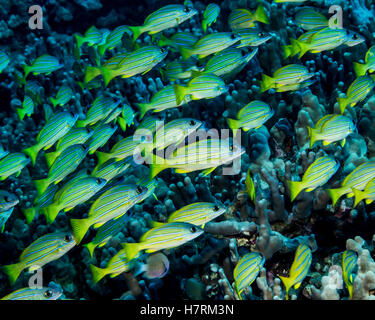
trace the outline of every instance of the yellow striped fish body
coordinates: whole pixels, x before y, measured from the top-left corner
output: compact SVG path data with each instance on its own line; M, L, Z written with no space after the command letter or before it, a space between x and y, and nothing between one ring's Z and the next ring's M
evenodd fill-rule
M22 106L21 108L16 108L16 111L19 117L20 121L22 121L26 115L29 117L34 113L34 104L33 99L26 95L23 101Z
M109 116L115 109L119 106L120 102L119 100L115 101L111 98L103 96L98 96L94 101L91 107L87 112L85 120L78 120L76 126L79 127L85 127L88 125L93 125Z
M188 118L183 118L179 119L176 119L169 122L156 130L154 137L153 149L160 150L164 149L172 145L177 145L182 142L183 142L185 138L198 129L202 124L202 122L194 119Z
M337 101L338 101L341 113L343 113L348 105L353 107L359 102L365 100L368 95L373 89L375 86L375 82L371 77L367 76L362 76L355 79L348 89L345 98L338 98Z
M189 99L182 100L180 104L177 104L175 92L173 85L168 85L153 95L149 103L139 103L135 104L140 108L140 118L144 118L143 117L147 111L152 110L155 112L160 112L164 110L180 106L186 103Z
M15 195L4 190L0 190L0 232L3 232L5 228L5 225L7 221L11 215L13 211L15 206L19 203L19 200Z
M191 48L198 40L198 38L193 34L189 32L179 32L174 34L171 38L168 38L161 34L161 38L158 42L158 46L167 46L171 47L177 51L180 47L185 48Z
M95 26L91 26L85 33L83 36L77 33L74 36L76 40L78 49L84 44L86 43L88 47L89 46L94 46L100 44L102 40L102 33Z
M328 189L327 192L331 197L334 206L340 197L346 194L350 197L354 196L353 190L351 189L364 190L368 182L375 178L375 161L367 161L354 169L344 180L341 184L341 187L334 189Z
M73 145L79 144L83 144L92 136L93 132L94 131L90 131L84 127L80 128L73 127L68 133L67 133L57 142L56 147L56 151L54 152L46 153L45 156L48 167L51 167L54 162L56 159L64 150Z
M99 125L94 128L93 133L91 137L88 142L89 149L88 153L93 155L95 151L99 148L105 145L109 139L110 139L117 129L117 125L109 124L102 124L104 125Z
M373 47L370 47L368 51L366 52L365 61L367 64L370 60L371 59L375 56L375 45L371 46Z
M0 300L12 300L16 301L23 300L56 300L62 295L62 291L58 291L58 290L47 287L37 288L34 289L29 287L25 287L27 288L22 288L17 290L2 298Z
M121 46L122 42L122 38L125 33L131 34L131 33L130 29L126 26L125 25L121 25L112 30L105 39L104 43L98 46L98 52L100 56L103 56L106 51L114 49L116 47Z
M350 299L352 299L353 293L353 284L355 276L355 270L357 266L357 262L358 258L356 252L351 250L347 250L343 252L342 261L342 266L343 278L346 286L349 293Z
M94 239L90 242L84 245L89 251L91 258L93 258L94 252L96 247L103 247L110 239L118 234L121 230L125 228L126 224L132 216L131 214L125 214L119 218L110 220L103 225L99 228Z
M119 276L122 272L127 272L134 268L136 262L136 258L131 260L127 259L126 251L127 250L123 249L118 252L110 259L105 268L99 268L91 264L90 267L92 272L94 284L98 282L107 275L110 275L110 279Z
M375 56L372 56L368 61L363 64L355 62L353 62L353 66L356 74L357 76L358 77L366 75L367 72L372 73L374 72L375 68Z
M129 260L133 259L140 251L144 250L148 253L156 252L161 250L178 247L202 235L204 231L195 225L184 222L172 222L149 230L142 236L139 243L124 243L123 245L127 256Z
M35 59L31 65L30 66L26 65L24 67L24 79L23 77L24 81L30 72L31 72L35 75L42 74L47 74L47 75L54 71L55 71L63 67L63 64L60 64L57 58L53 56L46 54L44 54Z
M314 74L309 72L305 66L297 64L291 64L278 69L273 75L273 77L270 77L264 74L262 76L262 80L260 83L261 88L261 92L264 92L272 88L278 88L284 86L297 84L307 80L314 76Z
M235 268L233 273L233 277L235 282L235 288L240 299L241 299L241 294L243 290L252 284L257 277L265 262L265 258L261 253L257 252L251 252L244 255L238 262Z
M62 189L57 198L55 196L54 202L45 208L44 207L43 212L46 218L48 223L53 223L57 216L60 211L68 211L90 199L94 195L101 189L105 186L106 180L100 178L89 177L83 178L73 182L73 183L68 182Z
M375 199L375 179L371 179L366 185L365 189L362 191L352 188L355 198L354 207L361 201L365 199L366 204L368 204L372 203Z
M289 272L289 277L279 277L282 281L286 288L286 297L288 300L288 293L290 289L294 286L295 290L299 288L302 282L307 275L312 261L312 253L310 248L305 244L300 244L296 250L295 257L293 263Z
M211 58L207 63L202 73L206 73L213 74L217 76L223 76L230 73L243 66L247 63L254 57L257 52L257 49L252 52L243 55L241 50L234 48L229 48L220 52Z
M263 124L273 116L274 112L267 103L260 101L256 100L251 102L244 107L238 112L237 116L237 120L228 118L227 121L230 128L235 131L241 128L245 131L250 131L248 130L260 128Z
M205 34L206 32L208 27L209 27L214 23L215 23L220 13L220 8L217 4L213 3L209 3L211 4L208 4L203 14L202 27L202 28Z
M6 53L1 51L0 54L0 73L7 67L10 61L10 60Z
M112 148L109 153L107 153L96 151L95 153L98 158L98 165L101 165L106 162L112 159L116 159L118 161L134 156L137 154L141 153L144 148L145 150L147 146L152 147L152 137L150 137L150 141L141 142L133 136L128 137L123 139L116 143Z
M259 5L253 15L250 10L244 9L236 9L231 12L229 16L228 21L229 27L233 30L237 30L251 28L255 26L255 22L260 22L266 24L270 24L264 8L262 5Z
M300 46L299 59L307 52L316 53L332 50L346 43L352 46L351 41L352 41L356 44L359 40L362 41L360 36L358 34L345 29L332 29L328 27L315 33L311 38L309 42L300 42L296 40L297 44Z
M68 133L75 124L79 116L66 112L63 112L52 115L48 120L39 133L36 139L37 143L33 146L22 151L30 157L34 166L39 152L42 149L46 150L53 146L56 141L57 141Z
M240 157L246 151L243 147L237 144L231 144L228 140L214 139L209 139L207 140L200 140L198 141L179 148L169 157L165 159L154 155L153 161L150 166L151 168L151 178L155 177L160 172L168 168L174 168L176 173L185 173L200 170L204 170L203 174L207 175L217 167L223 164L228 163Z
M317 159L308 167L302 178L302 181L287 181L291 194L291 200L293 201L298 195L304 188L306 192L310 192L319 187L324 185L337 171L340 165L336 160L331 157L325 156Z
M23 168L30 163L30 159L26 157L23 153L10 153L0 160L0 181L2 181L6 179L10 176L16 173L17 178L19 176Z
M39 180L33 180L39 196L47 189L49 185L53 183L56 184L63 180L66 176L75 171L75 170L87 155L88 150L85 145L79 144L81 145L74 145L64 150L59 157L55 160L53 164L49 170L47 178Z
M196 42L193 47L189 48L184 48L180 47L180 53L185 61L193 55L197 55L199 59L201 59L214 53L220 52L221 51L239 42L241 38L237 35L233 33L229 32L217 32L208 34Z
M36 240L23 251L19 259L19 262L15 264L3 266L2 269L9 277L11 284L13 285L22 271L27 268L32 271L44 266L48 263L58 259L65 254L76 245L76 243L73 237L70 233L65 233L59 232L57 233L51 233L41 237Z
M252 47L257 47L271 39L272 37L270 34L262 31L260 31L255 28L250 28L252 29L245 29L237 30L236 29L235 34L239 35L241 39L239 44L235 47L239 48L251 46Z
M192 59L187 59L189 60L175 60L168 63L164 69L160 69L160 73L161 73L164 80L169 79L170 81L174 81L180 79L187 79L192 78L192 70L198 70L198 69L195 65Z
M50 100L53 106L56 107L58 104L58 106L62 106L69 102L72 99L73 93L72 89L68 86L64 85L58 90L56 97L57 98L50 98Z
M137 203L142 200L147 191L146 187L124 184L120 184L110 189L104 193L95 201L91 207L87 218L83 219L71 219L71 224L76 242L80 243L87 231L92 226L96 229L103 225L108 221L112 219L118 219Z
M135 41L141 34L146 32L151 35L158 33L166 29L175 27L189 19L198 13L195 9L183 5L175 4L167 5L157 10L149 15L145 20L142 26L129 27L133 33L133 40Z
M134 51L130 53L122 60L118 63L118 67L115 69L104 66L100 68L106 87L112 79L120 75L123 78L129 78L138 74L144 74L149 71L159 63L167 56L168 52L162 48L155 46L144 46L139 49Z
M305 7L298 11L298 12L295 17L295 23L303 29L306 30L311 30L322 27L328 27L328 19L323 15L316 11L312 8L309 7Z
M220 205L215 203L203 202L198 202L191 204L187 205L172 213L167 219L167 223L176 222L186 222L203 228L206 223L212 220L225 213L227 209L224 205ZM164 223L154 222L150 224L154 227L164 225Z
M338 115L328 114L318 121L315 128L307 127L309 132L310 142L310 148L312 148L315 142L322 140L324 146L329 145L330 143L342 140L341 145L344 146L346 137L350 134L354 132L355 126L352 119L342 115Z
M208 99L216 97L228 91L228 87L225 83L223 79L215 75L211 74L203 74L189 81L186 86L175 84L174 87L174 92L175 90L177 104L182 103L187 96L191 96L189 98L193 100Z
M109 160L100 165L97 165L93 171L92 174L93 177L103 178L103 179L107 180L107 182L111 180L125 172L130 166L130 161L126 158L119 161L116 160L118 159L113 158Z

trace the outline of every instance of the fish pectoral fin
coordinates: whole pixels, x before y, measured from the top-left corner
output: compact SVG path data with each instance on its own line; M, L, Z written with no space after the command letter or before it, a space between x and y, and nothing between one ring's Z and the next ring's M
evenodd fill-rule
M327 145L331 144L331 141L323 141L323 146L327 146Z
M305 189L305 192L310 192L314 190L316 188L309 188Z
M21 171L18 171L16 174L16 178L17 176L18 178L21 173Z
M294 285L294 289L298 289L300 286L302 282L300 282Z
M97 223L92 226L96 229L102 226L103 225L105 224L102 222L101 223Z
M367 199L365 200L366 204L370 204L374 201L371 199Z
M346 139L343 139L340 143L340 144L343 148L346 142Z
M215 170L217 168L215 167L211 168L209 168L202 171L203 175L205 176L209 174Z

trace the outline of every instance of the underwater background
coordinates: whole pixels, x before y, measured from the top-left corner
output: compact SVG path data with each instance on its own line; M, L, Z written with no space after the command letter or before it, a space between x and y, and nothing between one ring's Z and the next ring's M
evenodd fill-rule
M105 1L101 0L41 1L0 1L0 228L0 298L16 300L82 299L159 300L280 300L287 299L304 300L375 299L375 263L373 259L375 236L375 107L375 5L372 0L263 1L237 0L211 1ZM215 128L221 134L206 145L184 149L184 145L195 145L187 138L199 130L203 133ZM174 151L184 150L184 163L179 163ZM230 134L229 144L221 145L224 134ZM169 147L175 147L170 154L158 154ZM164 157L168 160L162 164L151 162ZM224 173L223 168L231 165L234 170Z

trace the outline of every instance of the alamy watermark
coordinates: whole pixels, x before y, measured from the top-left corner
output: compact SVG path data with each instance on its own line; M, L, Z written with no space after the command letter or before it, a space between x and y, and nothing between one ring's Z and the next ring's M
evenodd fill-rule
M38 29L43 29L43 11L40 5L33 5L29 7L28 12L29 14L33 14L32 15L29 19L28 26L29 24L29 28L33 30Z

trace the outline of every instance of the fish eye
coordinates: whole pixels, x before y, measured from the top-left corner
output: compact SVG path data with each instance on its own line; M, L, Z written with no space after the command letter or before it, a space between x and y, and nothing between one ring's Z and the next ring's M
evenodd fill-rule
M189 12L190 10L190 8L186 6L185 5L184 12Z
M262 32L258 33L259 38L260 37L263 37L265 35L263 34L265 33Z
M96 181L97 184L101 184L102 183L102 179L101 178L97 178Z
M68 113L73 117L75 117L75 114L71 111Z
M190 126L193 126L197 123L193 120L190 121Z
M230 145L229 149L230 151L234 151L234 145Z
M353 38L355 40L359 39L359 37L356 33L355 35L354 33Z
M70 235L65 235L64 238L65 243L66 242L70 242L72 240L72 236Z
M143 192L143 188L141 186L137 186L136 191L139 195L140 194Z
M166 50L164 48L160 48L161 53L164 53Z
M237 38L235 34L231 34L230 38L231 36L231 39L236 39Z
M195 233L197 230L198 229L194 226L193 225L190 229L191 234L192 233Z
M216 204L213 208L213 209L215 212L220 210L219 209L219 208Z
M44 293L44 297L48 298L52 297L53 293L52 290L46 290Z

